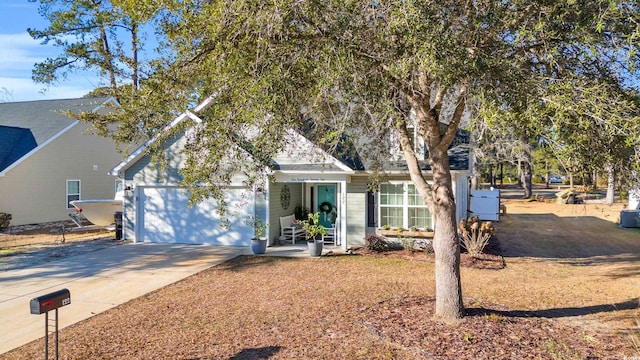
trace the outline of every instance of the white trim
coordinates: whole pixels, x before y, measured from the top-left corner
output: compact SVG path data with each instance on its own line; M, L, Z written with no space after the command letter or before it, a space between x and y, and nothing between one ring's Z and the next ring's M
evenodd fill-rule
M351 183L351 176L343 173L310 173L308 170L307 172L299 173L300 175L296 174L290 174L286 172L274 174L275 182L292 182L297 183L316 182L320 183L325 182L330 182L343 181L346 183ZM305 176L299 176L304 174Z
M76 208L74 206L70 204L71 203L69 202L74 200L69 200L69 182L77 182L78 184L78 200L82 200L82 183L81 179L66 179L65 182L65 195L66 209L72 209ZM72 195L77 195L75 194L70 194Z
M120 104L115 97L114 98L113 96L106 99L101 103L92 109L91 112L95 112L99 110L104 107L107 103L111 103L119 107L120 107Z
M377 190L377 218L378 226L383 226L381 215L382 208L402 208L402 228L409 228L409 208L425 209L429 212L431 219L431 223L427 225L429 228L434 229L434 215L430 208L426 204L418 205L409 205L409 186L416 186L410 181L387 181L379 185L389 185L402 186L402 199L403 201L401 205L392 204L392 205L387 204L383 206L381 199L381 191Z
M79 123L79 121L77 120L72 123L48 139L40 145L30 151L19 159L14 162L0 173L0 176L5 176L7 172L16 167L37 152L61 136Z
M190 118L196 122L196 123L200 124L204 121L196 115L191 112L192 111L186 110L185 112L189 118Z
M303 182L305 184L304 188L305 196L305 207L311 208L310 200L311 198L311 191L310 187L313 186L315 192L318 188L314 185L323 184L332 184L336 185L336 193L335 191L337 210L337 217L336 221L339 225L337 237L340 239L340 246L341 250L346 252L349 246L347 236L347 185L348 181L343 178L338 180L309 181ZM317 192L314 197L317 202Z
M153 137L135 150L124 160L114 167L109 173L112 176L124 177L124 173L132 164L136 162L146 154L146 150L166 132L170 130L187 118L192 118L196 123L201 123L203 119L201 119L187 109L187 110L179 115L159 132ZM199 112L208 108L215 97L215 94L208 97L193 109L194 112Z

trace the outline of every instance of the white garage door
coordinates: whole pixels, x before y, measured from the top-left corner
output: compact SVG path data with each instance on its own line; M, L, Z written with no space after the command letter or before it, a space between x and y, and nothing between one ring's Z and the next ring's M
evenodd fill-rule
M184 189L173 187L138 187L139 198L137 220L137 241L164 243L206 244L215 245L240 246L248 246L253 235L253 230L251 226L246 225L247 216L254 213L254 202L251 193L241 188L232 188L227 191L226 200L229 212L227 225L221 226L222 220L216 211L217 205L216 200L210 199L206 200L192 207L187 207L188 195Z

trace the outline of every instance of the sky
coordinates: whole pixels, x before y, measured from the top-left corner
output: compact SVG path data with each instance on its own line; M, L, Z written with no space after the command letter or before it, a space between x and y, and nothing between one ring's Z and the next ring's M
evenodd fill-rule
M0 90L7 89L8 93L0 91L0 101L25 101L51 99L64 99L81 97L90 91L102 85L103 81L96 75L88 72L72 74L66 79L62 79L58 84L49 86L34 83L31 79L32 70L35 63L41 62L50 57L55 57L60 54L61 50L49 45L41 45L39 41L33 40L26 31L27 28L43 29L47 27L48 22L38 14L38 2L31 2L27 0L0 0Z

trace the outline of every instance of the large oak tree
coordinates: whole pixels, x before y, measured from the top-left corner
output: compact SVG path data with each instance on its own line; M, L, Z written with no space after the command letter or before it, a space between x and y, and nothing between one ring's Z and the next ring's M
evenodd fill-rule
M460 278L459 249L452 182L447 152L466 109L479 93L486 101L508 109L522 108L522 98L535 101L549 79L560 79L573 75L589 77L596 70L605 75L597 78L625 87L624 77L634 76L634 68L626 65L636 62L633 35L638 14L637 6L615 1L439 0L364 1L360 0L233 0L221 1L189 0L145 1L150 8L164 7L161 32L172 49L153 63L153 75L141 84L138 94L123 100L123 112L109 119L94 119L102 128L109 121L119 122L127 138L135 128L143 138L153 136L179 112L211 96L210 107L197 115L203 120L187 149L189 160L183 171L186 185L192 185L195 200L205 196L221 196L220 188L236 170L252 175L249 180L256 180L270 157L285 146L285 128L299 128L319 132L317 138L331 145L346 135L361 139L356 145L369 150L360 154L380 163L387 153L378 149L391 132L399 141L413 182L435 218L436 316L447 321L464 316ZM425 142L433 178L428 181L420 170L409 129L415 128ZM251 145L257 164L223 161L237 142ZM510 126L518 127L519 117L513 116ZM620 74L618 65L624 65L625 73Z

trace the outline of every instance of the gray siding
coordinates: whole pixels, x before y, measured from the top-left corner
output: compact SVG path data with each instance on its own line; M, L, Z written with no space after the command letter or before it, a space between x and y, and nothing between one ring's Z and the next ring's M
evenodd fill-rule
M352 177L351 182L347 184L346 216L347 222L347 247L355 245L363 245L365 241L367 220L367 191L368 177Z
M270 221L269 234L270 244L274 244L280 235L280 217L282 217L294 214L294 211L297 206L303 206L304 187L304 183L279 183L278 182L270 184L269 195L269 202L270 206L269 211L269 223ZM285 209L282 207L280 199L282 189L285 184L289 187L290 195L290 205Z
M136 184L176 184L182 180L182 176L178 171L183 164L185 159L182 150L186 142L186 138L182 136L171 138L166 144L166 150L164 154L167 161L167 166L161 169L159 164L152 160L150 155L146 155L132 165L125 171L125 180L132 180Z
M16 225L54 221L69 220L68 214L76 210L67 208L66 195L66 180L81 180L81 199L114 199L116 178L108 174L109 170L122 159L123 155L118 153L113 140L93 135L89 131L89 125L82 123L77 124L39 150L33 153L13 168L7 171L5 176L0 176L0 211L12 214L11 225Z
M131 240L135 238L134 230L135 216L135 210L133 202L134 199L132 193L124 195L123 202L123 235L124 239Z

